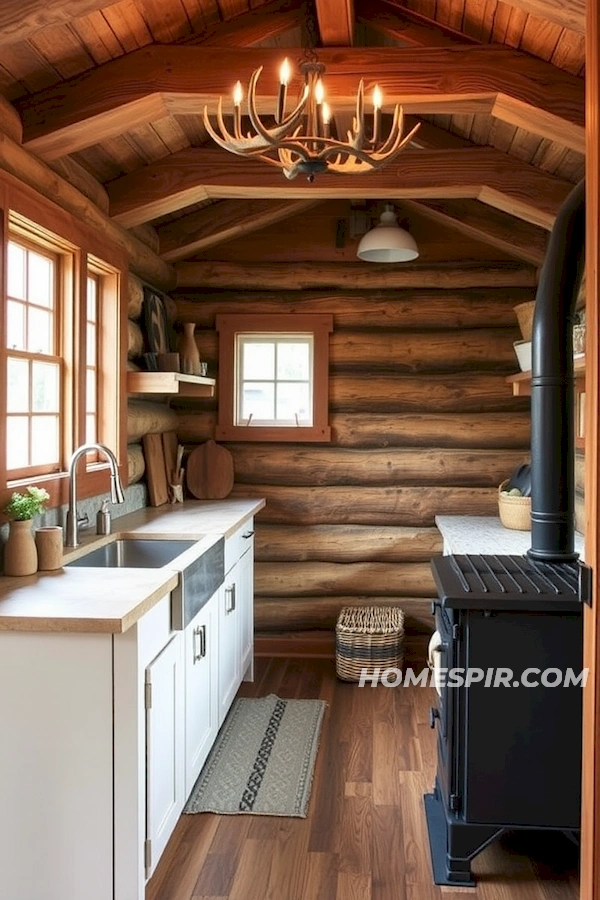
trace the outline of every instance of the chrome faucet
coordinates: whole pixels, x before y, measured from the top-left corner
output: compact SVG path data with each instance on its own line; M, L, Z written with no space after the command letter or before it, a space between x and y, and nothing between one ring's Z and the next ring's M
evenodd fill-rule
M69 504L66 521L65 547L78 547L78 529L80 525L88 524L88 516L78 517L77 510L76 477L77 464L81 456L90 451L98 451L105 455L108 461L110 470L110 490L112 503L124 503L123 491L118 471L118 464L114 453L105 445L98 443L90 443L80 446L73 454L69 463Z

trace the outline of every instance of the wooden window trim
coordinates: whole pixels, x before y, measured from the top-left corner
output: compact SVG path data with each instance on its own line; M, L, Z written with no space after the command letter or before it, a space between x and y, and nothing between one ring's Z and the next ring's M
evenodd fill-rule
M216 439L226 441L263 442L330 442L331 430L328 424L329 368L329 335L333 330L333 316L326 314L274 314L219 314L216 318L216 328L219 334L219 401ZM278 334L311 333L314 337L313 360L313 425L309 427L269 426L235 426L236 358L236 335L240 333Z
M100 439L111 447L117 457L122 482L126 485L128 478L126 418L126 391L127 315L126 304L120 301L121 285L126 283L128 260L126 253L92 228L8 174L0 171L0 242L5 255L9 231L15 231L15 223L29 229L35 244L49 241L51 246L71 251L71 264L64 267L64 288L72 297L79 297L78 303L71 304L70 319L63 321L63 356L70 356L73 362L65 373L65 396L73 398L73 380L68 394L67 380L74 378L81 343L77 336L81 326L82 278L90 263L97 264L106 271L106 288L115 313L107 330L109 335L106 350L107 369L105 385L114 401L110 410L105 411ZM66 468L72 451L83 442L81 410L71 408L71 400L64 406L65 430L68 440L64 448L63 471L7 481L6 464L6 391L0 391L0 507L6 503L13 491L21 491L31 484L45 487L50 495L49 507L64 505L68 500L68 475ZM108 465L102 461L86 469L82 463L78 472L78 494L83 498L105 493L109 489ZM0 366L6 366L5 339L5 314L0 316ZM6 273L3 265L0 286L3 310L6 303Z

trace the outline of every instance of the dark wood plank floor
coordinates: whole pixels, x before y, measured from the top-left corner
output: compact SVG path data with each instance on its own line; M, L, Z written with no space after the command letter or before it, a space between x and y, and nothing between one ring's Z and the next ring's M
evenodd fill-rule
M435 735L428 726L430 688L360 688L336 680L333 660L258 659L255 683L242 685L241 696L262 696L273 692L284 698L322 698L328 702L307 819L202 814L182 817L147 890L147 900L468 900L578 900L577 849L560 835L549 837L523 833L510 835L483 851L472 864L478 882L475 889L438 888L432 882L422 795L432 787L435 769Z

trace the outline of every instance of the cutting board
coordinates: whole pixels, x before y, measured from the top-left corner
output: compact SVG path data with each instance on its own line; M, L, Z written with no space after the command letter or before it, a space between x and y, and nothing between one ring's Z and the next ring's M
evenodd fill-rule
M176 432L173 431L169 432L164 432L162 435L163 451L164 455L166 476L168 484L175 483L172 478L176 475L175 471L178 447L178 440Z
M146 466L146 474L150 506L160 506L168 502L168 491L162 438L162 434L149 434L142 437L142 442Z
M228 496L233 487L234 479L233 459L230 452L223 446L216 444L214 440L210 440L195 448L188 457L186 473L187 486L191 494L198 499L223 499Z

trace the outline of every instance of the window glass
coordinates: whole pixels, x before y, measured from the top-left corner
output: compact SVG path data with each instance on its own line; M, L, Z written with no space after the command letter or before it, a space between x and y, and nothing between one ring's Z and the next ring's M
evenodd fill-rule
M238 387L239 406L237 424L250 426L277 425L308 427L312 426L312 362L313 340L311 335L299 336L276 335L269 341L257 336L240 334L237 343L241 364L238 368L240 372Z

